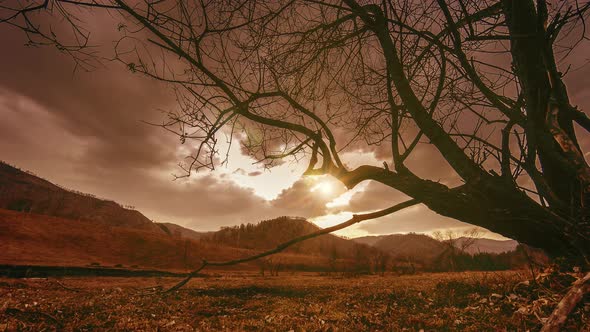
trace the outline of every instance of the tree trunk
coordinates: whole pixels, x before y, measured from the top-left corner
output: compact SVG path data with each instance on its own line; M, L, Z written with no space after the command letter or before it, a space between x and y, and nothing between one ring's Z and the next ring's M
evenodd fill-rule
M531 0L503 0L502 5L511 37L511 50L514 68L525 98L527 118L526 128L529 165L534 166L536 155L538 155L544 177L555 196L560 199L560 206L551 206L554 212L574 223L583 222L588 219L590 203L590 170L580 150L574 130L567 91L554 59L552 41L546 30L547 10L546 5L540 0L537 5Z
M344 174L333 174L350 188L362 181L373 180L396 189L419 201L438 214L471 224L483 227L531 246L545 250L551 257L565 257L584 263L590 254L590 224L574 222L542 206L499 176L485 178L474 184L470 183L451 189L437 182L422 179L409 172L393 172L373 166L362 166Z
M425 195L421 198L425 205L439 214L488 229L528 245L545 250L551 257L566 257L571 260L584 264L590 253L590 233L586 224L572 223L547 209L540 206L525 194L509 186L493 188L483 185L475 187L465 186L451 196L441 197Z
M590 272L584 278L580 279L573 284L571 288L562 299L554 310L541 330L541 332L556 332L561 331L570 313L575 309L578 304L584 297L584 296L590 292Z

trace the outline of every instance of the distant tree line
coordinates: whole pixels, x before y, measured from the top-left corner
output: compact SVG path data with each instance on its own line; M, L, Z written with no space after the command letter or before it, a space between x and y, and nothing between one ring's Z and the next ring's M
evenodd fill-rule
M456 252L453 257L446 252L441 255L432 265L424 267L426 270L443 272L456 271L484 271L505 270L523 268L532 264L537 265L548 263L548 258L542 251L519 244L515 250L501 253L489 253L483 252L471 254L464 252Z

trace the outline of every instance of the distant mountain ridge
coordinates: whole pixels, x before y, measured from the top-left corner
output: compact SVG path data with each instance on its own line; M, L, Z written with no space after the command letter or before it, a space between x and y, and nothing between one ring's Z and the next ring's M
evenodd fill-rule
M498 240L483 238L474 239L474 243L466 248L465 251L470 254L485 253L493 253L498 254L506 252L515 251L519 243L515 240ZM463 237L457 239L458 246L461 246L465 241L472 240Z
M0 208L9 210L39 214L64 218L68 219L98 222L113 226L124 226L159 233L163 230L138 211L126 208L111 200L100 199L88 194L67 190L28 172L23 171L8 164L0 161Z
M237 248L264 250L272 249L281 244L301 236L320 230L318 226L308 221L304 218L283 216L277 218L256 223L243 224L231 227L225 227L218 231L203 236L202 240ZM324 256L333 260L344 259L351 259L356 256L365 256L369 259L378 254L378 250L369 246L331 234L330 233L295 244L285 250L293 253Z
M435 253L443 251L445 246L441 243L433 238L426 235L410 233L408 234L397 234L359 237L351 239L357 242L373 246L391 253L397 253L402 256L415 252L434 251ZM485 253L490 253L497 254L517 250L518 242L514 240L497 240L485 238L479 238L473 239L471 238L461 237L456 240L457 247L461 247L461 244L468 240L473 241L473 244L467 247L465 251L470 254Z
M417 261L426 264L430 263L445 251L446 246L442 243L429 236L421 234L410 233L408 234L395 234L379 236L358 238L352 240L368 244L382 251L391 255L394 259L401 260L408 260Z

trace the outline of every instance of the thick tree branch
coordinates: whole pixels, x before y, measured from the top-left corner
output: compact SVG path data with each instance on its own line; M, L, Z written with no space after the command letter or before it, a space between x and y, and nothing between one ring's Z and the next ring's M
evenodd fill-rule
M571 288L558 304L546 322L540 332L557 332L562 331L564 325L569 315L576 307L584 297L584 296L590 292L590 272L585 277L574 282Z
M383 50L383 55L386 61L387 69L390 74L398 92L405 105L411 114L413 119L422 131L441 152L443 156L458 174L467 181L478 182L490 175L486 173L468 157L464 154L463 150L456 144L436 121L431 117L414 92L404 72L403 67L390 35L388 31L386 22L381 13L375 13L378 9L375 8L371 16L365 7L360 6L355 0L344 0L362 19L373 31L376 35Z

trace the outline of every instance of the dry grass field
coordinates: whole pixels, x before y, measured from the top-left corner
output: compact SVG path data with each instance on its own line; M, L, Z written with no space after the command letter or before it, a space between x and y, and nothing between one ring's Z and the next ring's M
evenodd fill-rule
M177 292L166 294L154 292L173 285L179 279L171 278L95 278L0 279L0 331L194 331L366 331L531 331L538 330L544 317L548 317L553 305L544 292L545 286L517 284L528 277L526 272L421 274L405 276L387 275L383 276L371 275L361 276L305 274L283 274L277 277L263 277L253 274L230 272L217 274L211 272L209 276L194 279L186 286ZM568 331L588 330L590 306L587 302L574 312L567 324Z
M160 269L184 273L190 267L199 265L202 259L222 261L249 256L259 251L217 245L213 243L202 242L128 227L116 227L102 224L6 210L0 208L0 264L24 265L87 266L93 263L106 267L120 265L126 268ZM288 265L320 269L329 269L328 259L324 257L285 252L274 256L276 260ZM258 261L233 267L235 269L257 269Z

